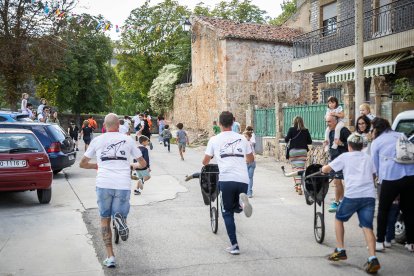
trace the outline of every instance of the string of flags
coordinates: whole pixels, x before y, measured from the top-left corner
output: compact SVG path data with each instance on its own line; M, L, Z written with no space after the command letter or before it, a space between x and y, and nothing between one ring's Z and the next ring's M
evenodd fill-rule
M95 30L104 32L109 31L114 27L110 22L103 20L98 20L92 17L85 17L81 15L77 15L76 13L68 12L60 9L57 2L52 1L54 0L48 0L52 2L41 0L28 0L24 1L28 4L37 5L42 9L45 16L54 15L56 20L71 20L75 19L77 24L83 23L88 26L95 24ZM182 22L178 24L175 22L170 22L168 21L163 24L158 24L154 26L142 25L144 26L128 25L120 26L116 24L115 29L116 33L125 32L132 32L136 31L150 33L154 31L160 34L160 38L144 46L137 48L132 52L137 52L142 53L146 51L150 50L159 44L159 43L167 41L170 36L180 27Z

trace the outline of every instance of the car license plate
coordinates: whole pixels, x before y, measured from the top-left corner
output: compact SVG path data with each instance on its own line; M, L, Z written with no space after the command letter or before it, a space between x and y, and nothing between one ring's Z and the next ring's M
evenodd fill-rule
M0 160L0 168L11 168L22 167L26 167L27 163L27 161L25 160Z
M75 159L75 156L73 155L68 155L68 159L71 160Z

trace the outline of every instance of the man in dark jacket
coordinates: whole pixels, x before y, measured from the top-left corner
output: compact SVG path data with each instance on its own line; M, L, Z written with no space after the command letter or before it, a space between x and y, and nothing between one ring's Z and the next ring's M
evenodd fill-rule
M338 122L336 116L326 116L326 122L330 130L329 137L329 144L330 148L329 152L330 162L336 158L343 153L348 151L347 139L351 133L347 127L343 127L340 132L340 139L339 137L340 143L337 149L332 149L331 147L334 141L335 128ZM334 179L335 189L335 201L332 202L328 210L330 212L336 212L338 206L344 195L344 189L342 181L343 177L342 172L336 172Z

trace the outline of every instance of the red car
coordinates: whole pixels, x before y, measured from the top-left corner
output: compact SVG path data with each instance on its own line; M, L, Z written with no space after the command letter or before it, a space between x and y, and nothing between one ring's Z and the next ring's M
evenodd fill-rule
M0 191L16 191L37 190L38 201L43 204L50 203L52 191L51 187L53 176L50 160L41 143L32 131L23 129L0 129Z

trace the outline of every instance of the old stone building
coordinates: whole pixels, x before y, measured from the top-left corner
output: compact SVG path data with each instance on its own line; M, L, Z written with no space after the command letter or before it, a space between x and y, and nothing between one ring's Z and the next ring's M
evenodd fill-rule
M196 130L211 130L212 121L217 119L221 111L227 110L232 111L244 129L246 122L246 111L250 106L263 107L275 107L276 95L283 95L287 102L303 103L310 100L310 81L309 74L301 73L292 73L292 62L293 58L292 39L300 34L299 31L291 28L249 23L238 23L233 21L206 17L193 17L191 37L192 41L192 83L179 85L175 92L173 118L174 123L182 122L188 128Z

